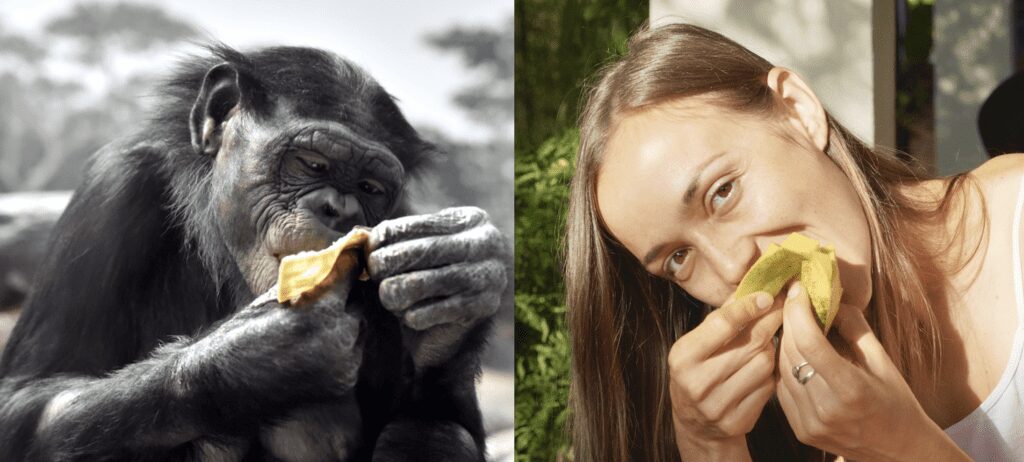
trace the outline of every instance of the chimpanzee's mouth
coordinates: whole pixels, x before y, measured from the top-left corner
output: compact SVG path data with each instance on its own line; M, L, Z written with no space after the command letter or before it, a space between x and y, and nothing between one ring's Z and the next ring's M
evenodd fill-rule
M272 249L271 254L279 265L284 257L297 254L302 252L319 251L329 246L343 234L339 233L331 233L330 237L326 233L316 232L309 232L296 235L292 235L285 238Z
M345 231L344 233L335 231L325 231L325 228L319 228L307 230L306 232L294 233L280 239L273 246L270 253L279 265L284 257L297 254L301 252L313 252L320 251L332 245L338 240L356 228L361 228L368 231L370 228L365 226L355 225Z

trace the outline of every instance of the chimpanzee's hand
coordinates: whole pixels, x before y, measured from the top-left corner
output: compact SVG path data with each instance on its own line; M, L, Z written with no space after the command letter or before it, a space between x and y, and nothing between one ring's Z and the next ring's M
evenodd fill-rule
M506 282L507 242L483 210L473 207L448 208L434 214L410 216L382 222L371 231L368 271L371 278L380 281L379 293L382 304L403 322L415 364L420 368L441 364L455 352L468 331L481 321L490 317L497 311Z
M282 409L306 402L333 398L350 392L355 385L362 360L363 342L360 335L364 322L358 307L347 306L346 302L352 279L342 278L332 289L315 300L298 306L283 306L276 301L276 287L236 313L216 328L187 347L177 362L177 374L182 386L210 396L220 403L235 403L246 408L227 410L245 419L247 411L263 414L271 409Z

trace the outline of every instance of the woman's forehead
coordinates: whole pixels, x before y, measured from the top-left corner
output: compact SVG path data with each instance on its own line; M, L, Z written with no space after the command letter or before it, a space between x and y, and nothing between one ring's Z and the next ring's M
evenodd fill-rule
M738 142L737 132L763 129L764 123L758 124L752 116L721 108L700 99L690 98L666 103L640 111L634 111L621 117L612 129L608 137L599 172L609 168L646 162L687 162L702 163L704 155L710 155Z
M701 116L692 112L680 113L674 110L651 110L633 114L621 120L609 139L596 178L599 205L603 197L635 193L643 197L651 190L665 192L692 178L717 157L733 149L738 141L742 122L717 114Z
M598 213L610 233L635 255L643 254L660 237L673 232L671 228L685 221L683 198L703 172L711 170L726 156L747 150L741 147L757 136L752 132L765 129L766 123L757 124L751 117L736 114L701 101L682 100L644 111L635 112L621 119L609 138L596 179L595 191Z
M596 197L598 212L609 232L633 253L637 255L652 237L660 233L663 220L675 217L671 214L682 206L677 193L707 156L700 154L705 143L694 140L692 136L685 135L693 129L662 117L636 114L621 124L609 143L596 180Z

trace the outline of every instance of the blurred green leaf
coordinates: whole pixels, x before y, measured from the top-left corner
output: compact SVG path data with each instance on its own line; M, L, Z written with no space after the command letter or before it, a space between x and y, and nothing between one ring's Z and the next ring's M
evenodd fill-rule
M570 346L566 328L564 290L559 268L569 183L574 169L578 140L575 124L580 107L583 84L603 63L624 50L628 35L647 19L648 2L565 0L521 0L516 2L515 27L515 147L515 198L516 382L515 438L517 462L571 460L571 442L566 432L569 413L567 402L570 377Z

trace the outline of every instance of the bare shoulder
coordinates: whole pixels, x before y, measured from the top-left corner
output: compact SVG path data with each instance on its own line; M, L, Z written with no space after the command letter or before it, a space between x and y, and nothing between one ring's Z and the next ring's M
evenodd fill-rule
M994 198L1001 197L1008 195L1016 196L1021 177L1024 176L1024 153L1006 154L994 157L970 172L976 179L986 194Z
M984 197L988 223L993 238L992 245L996 252L993 264L1009 267L1011 253L1006 251L1009 247L1014 226L1013 221L1021 188L1021 182L1024 175L1024 154L1004 154L991 159L971 172L981 190ZM1024 239L1024 230L1022 230L1019 239Z
M1021 179L1024 175L1024 154L1004 154L991 159L975 169L971 173L984 198L989 224L992 229L1004 229L1008 230L1012 228L1012 219L1020 189Z

